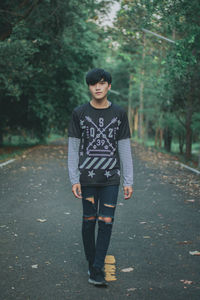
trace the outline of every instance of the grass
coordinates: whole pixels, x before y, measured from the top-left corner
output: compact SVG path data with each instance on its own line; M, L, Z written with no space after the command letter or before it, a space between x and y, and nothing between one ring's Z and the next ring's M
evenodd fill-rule
M19 155L23 154L26 150L31 148L34 146L43 144L47 144L47 145L52 142L63 137L57 134L51 134L50 136L46 138L44 142L40 143L38 139L34 138L35 139L27 138L25 139L24 137L20 136L8 136L4 138L4 143L2 147L0 147L0 160L1 162L6 160L11 159Z

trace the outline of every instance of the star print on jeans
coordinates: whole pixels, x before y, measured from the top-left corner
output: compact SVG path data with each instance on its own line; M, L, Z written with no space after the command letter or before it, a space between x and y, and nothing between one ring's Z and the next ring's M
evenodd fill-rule
M108 178L109 177L111 176L110 171L106 171L104 175Z
M89 171L88 174L89 177L93 178L95 174L93 170L91 171Z

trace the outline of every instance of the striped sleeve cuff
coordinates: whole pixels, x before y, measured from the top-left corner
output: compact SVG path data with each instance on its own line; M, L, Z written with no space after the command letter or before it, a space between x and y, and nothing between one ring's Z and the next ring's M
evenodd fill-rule
M118 141L118 150L121 164L122 168L123 184L123 186L132 186L133 184L133 163L132 159L131 148L130 140L129 138L127 139L123 139Z
M79 158L79 153L80 139L72 137L69 137L68 140L68 168L70 181L72 185L79 183L80 173L78 168Z

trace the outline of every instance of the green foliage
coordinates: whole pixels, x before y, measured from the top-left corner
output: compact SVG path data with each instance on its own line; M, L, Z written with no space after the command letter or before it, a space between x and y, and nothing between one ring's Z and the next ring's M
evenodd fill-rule
M40 139L44 139L53 129L59 133L65 132L73 108L78 105L88 100L88 91L84 78L87 71L94 66L104 67L112 73L113 79L112 89L120 94L109 93L109 98L112 102L116 102L126 108L130 102L134 110L139 109L139 114L143 114L146 132L153 135L158 128L165 129L171 132L174 139L180 139L186 142L186 150L189 155L192 139L199 141L200 87L200 4L199 0L153 1L145 0L122 0L114 28L103 29L96 24L108 10L111 1L85 0L80 2L56 0L52 1L47 0L25 1L4 0L0 5L0 115L0 143L4 132L12 132L17 135L24 131L27 135L36 136ZM143 32L143 28L157 33L176 41L176 43L168 43L152 35Z
M119 43L116 52L118 63L112 66L118 68L116 73L118 82L123 81L124 71L124 66L126 66L126 75L133 77L131 97L132 107L140 107L139 113L144 115L144 121L146 125L146 132L154 133L156 128L160 128L170 130L172 135L175 139L184 136L181 140L186 140L186 153L188 158L191 153L191 149L192 137L199 140L199 121L200 103L199 99L200 95L200 28L200 2L197 0L164 1L158 0L154 1L142 0L123 0L115 24L115 30L113 33L113 39ZM153 35L144 33L143 28L147 29L154 32L175 40L175 43L169 43ZM130 86L125 83L123 94L130 95L129 91Z
M53 128L59 132L64 132L67 127L72 110L76 106L86 101L88 94L87 88L84 82L85 74L89 68L94 67L95 59L103 57L99 45L102 39L102 31L93 21L96 15L97 10L103 12L107 4L105 1L85 0L80 3L72 1L63 1L59 0L51 1L46 0L42 1L21 1L17 2L13 1L5 1L0 6L1 21L0 44L0 90L1 94L0 103L1 107L0 118L1 122L0 127L0 136L5 132L11 131L20 133L23 130L37 136L38 138L43 139Z

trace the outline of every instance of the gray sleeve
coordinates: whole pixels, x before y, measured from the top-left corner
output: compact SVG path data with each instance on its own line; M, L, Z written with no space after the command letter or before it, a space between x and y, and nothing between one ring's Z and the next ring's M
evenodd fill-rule
M80 139L72 137L69 137L68 140L68 168L70 181L72 185L79 182L80 173L78 168L79 158L79 153Z
M133 163L132 159L131 148L130 140L128 137L127 139L123 139L118 141L118 150L121 164L122 168L123 184L123 186L132 186L133 184Z

